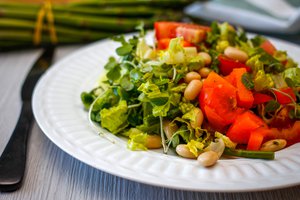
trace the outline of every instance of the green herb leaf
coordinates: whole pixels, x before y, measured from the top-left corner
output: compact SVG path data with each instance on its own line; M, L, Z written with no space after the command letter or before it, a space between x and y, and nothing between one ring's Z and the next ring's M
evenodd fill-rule
M241 78L241 80L245 87L250 90L254 89L254 83L252 79L250 74L248 73L244 73Z
M139 81L139 79L140 81L143 75L138 69L132 69L130 72L130 79L135 83Z
M293 119L300 119L300 105L296 105L296 108L291 110L290 109L289 116L292 120Z
M186 144L187 143L190 141L191 129L187 123L186 121L186 124L181 125L177 131L174 133L177 134L183 139L183 142L184 140ZM175 118L175 120L180 120L178 119L183 120L179 118Z
M242 42L247 42L248 40L246 33L241 27L238 27L237 32L237 39L239 43Z
M140 37L144 37L145 36L144 23L142 20L135 28L138 32L139 30L139 35Z
M283 64L282 64L278 62L274 62L270 64L265 66L264 68L266 73L275 73L273 74L279 73L284 71L284 67Z
M214 46L216 46L217 42L219 39L220 35L220 31L218 23L215 21L211 23L211 31L207 33L207 37L206 42L211 45Z
M268 112L273 112L277 110L280 106L280 105L277 101L273 100L272 100L268 102L265 107L265 111Z
M182 125L179 128L175 133L175 134L179 134L183 140L187 143L188 142L193 138L195 138L194 135L194 130L191 126L191 125L188 121L183 119L179 117L176 117L173 121L178 123Z
M295 87L295 83L294 82L291 78L287 77L285 79L286 84L290 87Z
M219 73L220 69L219 71L219 66L220 62L218 58L219 54L220 53L214 50L209 50L209 53L212 59L212 62L210 68L217 73Z
M109 57L109 61L105 64L104 68L107 70L111 70L115 68L118 64L115 58L113 57Z
M246 65L251 67L252 68L254 75L257 71L262 70L266 73L278 74L279 73L283 72L285 68L283 64L278 60L276 59L271 55L270 55L260 48L253 48L249 50L248 51L248 55L249 53L250 57L246 63Z
M89 109L90 106L93 102L95 98L91 93L83 92L81 94L81 100L84 105L85 108L88 109Z
M272 56L269 54L265 52L263 52L262 54L261 52L259 59L264 65L264 69L266 73L280 73L280 72L284 71L284 67L282 63L277 60Z
M116 51L116 53L120 56L124 56L130 53L131 53L131 52L133 48L133 46L129 44L126 44L122 46L117 48Z
M257 35L255 37L250 40L251 41L253 46L255 47L259 47L266 39L264 37Z
M127 43L125 39L124 35L121 35L117 36L113 36L110 38L114 41L119 42L124 45L125 44Z
M127 75L129 74L125 75L120 79L120 83L121 87L125 89L127 91L129 91L133 89L134 88L134 84L132 83L131 83L129 75Z
M108 72L106 75L109 80L114 81L118 80L121 76L121 67L118 65L116 66L112 69L109 71Z
M220 32L219 26L217 21L213 21L211 24L211 30L212 34L219 34Z
M179 135L178 134L174 134L171 139L170 141L172 145L173 148L176 148L177 145L179 145L180 141Z
M102 93L100 97L97 97L97 99L93 106L92 111L95 112L99 111L104 108L109 108L109 107L117 105L119 101L119 97L115 94L112 88L110 88L103 93Z
M128 43L134 47L136 47L139 41L139 37L135 36L134 36L128 40Z
M140 111L140 107L136 107L138 108L133 108L129 109L128 121L131 126L135 127L143 123L143 116L142 116Z

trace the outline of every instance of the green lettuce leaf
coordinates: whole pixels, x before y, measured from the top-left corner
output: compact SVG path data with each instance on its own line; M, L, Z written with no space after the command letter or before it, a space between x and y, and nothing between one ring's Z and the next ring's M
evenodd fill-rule
M272 80L273 78L275 88L283 88L288 87L288 86L284 78L283 73L278 73L280 74L271 74Z
M121 100L117 106L114 106L107 109L107 108L102 109L100 112L101 122L101 126L104 128L108 129L111 133L116 134L128 126L128 122L127 120L128 116L127 111L128 111L127 104L125 100Z
M161 92L159 88L156 84L150 83L149 81L145 83L142 83L138 89L139 91L144 92L139 96L139 100L143 102L150 102L153 107L152 112L153 116L155 117L160 116L165 117L163 116L167 116L167 112L169 111L170 107L170 103L169 98L170 96L168 92Z
M198 113L200 109L195 107L196 108L194 108L187 112L182 116L182 119L188 120L191 124L195 122L196 121L197 113Z
M272 78L270 74L266 74L263 70L259 70L256 74L256 75L254 79L254 87L255 91L261 91L274 87L274 83Z
M287 79L289 83L294 87L299 87L300 85L300 68L289 68L284 71L284 75L283 75L286 81Z
M273 55L275 59L276 59L281 62L288 60L287 59L287 52L286 51L282 51L279 50L275 51L274 55Z
M220 31L220 39L223 41L228 41L228 42L230 45L234 45L235 44L236 32L231 25L226 22L223 23L219 25Z
M263 70L267 73L269 73L276 74L281 72L284 71L284 67L282 63L278 60L283 58L279 58L280 56L282 57L283 55L284 54L280 55L278 53L278 58L279 59L277 59L271 55L270 55L260 48L253 48L248 51L248 52L251 57L250 58L246 63L246 65L251 67L255 75L256 71Z
M146 43L145 38L141 38L143 39L140 39L137 45L136 51L136 55L141 59L154 59L156 55L155 56L155 51Z
M145 133L136 128L131 128L125 133L123 133L129 137L129 139L127 143L127 147L128 149L136 151L137 150L147 150L147 147L145 146L148 135Z
M177 93L171 93L170 99L170 103L174 106L176 106L180 103L181 99L181 94Z
M161 60L165 62L167 64L176 64L185 63L186 59L185 58L185 54L184 49L181 45L181 42L182 38L178 37L179 38L175 38L171 39L168 50L164 52L161 58Z
M99 111L104 108L109 108L109 107L117 105L119 101L120 97L115 94L113 89L111 88L109 88L103 93L101 95L96 101L93 106L93 107L92 111L94 112Z
M223 141L225 145L225 147L227 147L231 149L235 149L235 148L237 144L230 140L230 138L226 136L219 132L215 132L215 137L219 139L223 140Z
M150 81L145 82L147 83L143 83L138 87L138 91L140 91L145 94L146 97L150 99L158 98L161 97L161 92L159 88L156 84L150 83Z
M169 101L167 102L166 103L162 105L156 106L153 107L153 112L152 112L154 117L158 117L159 116L163 117L167 116L167 114L170 108L170 103Z
M176 117L172 122L172 123L177 122L182 124L179 128L175 133L175 134L179 134L186 143L188 143L190 140L195 138L194 133L194 129L193 129L188 121L183 119L179 117Z
M188 149L189 147L190 152L191 152L196 156L194 157L198 157L199 153L202 152L205 146L202 142L194 140L189 141L187 144Z
M184 114L187 113L195 108L197 108L191 103L185 102L181 102L179 103L179 107L180 111Z
M260 55L256 55L254 56L253 56L247 60L246 65L251 67L252 71L253 69L254 74L258 72L260 70L264 70L264 65L260 60L259 61Z

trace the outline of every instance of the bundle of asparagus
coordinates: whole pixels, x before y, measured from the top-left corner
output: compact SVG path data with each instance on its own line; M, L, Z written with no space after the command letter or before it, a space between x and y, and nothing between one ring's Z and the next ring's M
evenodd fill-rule
M36 31L39 14L43 4L39 3L32 4L0 0L0 50L3 51L14 48L24 47L43 46L50 45L54 43L60 44L79 43L83 43L97 40L114 35L135 31L135 27L143 21L145 28L152 28L153 22L160 20L180 20L183 15L182 8L194 0L91 0L73 1L61 4L55 3L51 3L51 14L53 15L55 34L57 40L53 41L49 33L51 28L48 23L47 19L43 19L44 21L41 25L40 41L34 45L34 34Z

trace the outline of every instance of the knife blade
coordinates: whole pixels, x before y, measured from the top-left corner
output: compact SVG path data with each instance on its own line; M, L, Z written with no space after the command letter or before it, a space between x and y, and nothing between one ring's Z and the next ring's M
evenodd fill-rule
M0 192L6 192L15 191L21 187L25 169L26 162L27 140L30 130L33 119L33 114L31 105L31 101L34 88L38 80L51 64L55 49L52 47L47 47L33 65L26 77L23 83L21 91L22 108L20 114L18 121L12 134L0 158Z

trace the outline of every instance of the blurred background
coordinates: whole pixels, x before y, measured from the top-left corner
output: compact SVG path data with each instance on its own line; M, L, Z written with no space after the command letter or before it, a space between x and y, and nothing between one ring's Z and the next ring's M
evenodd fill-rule
M300 0L210 0L212 1L196 2L186 7L184 13L188 15L194 21L198 21L201 23L213 21L226 21L236 26L239 26L248 31L279 38L300 44Z
M154 22L160 20L185 21L199 23L208 25L212 21L227 21L236 26L240 26L249 31L280 38L300 44L300 0L212 0L208 1L182 0L50 0L0 0L0 51L8 51L23 48L32 48L56 44L60 45L88 43L115 35L125 33L136 31L135 28L142 20L146 29L151 29Z
M183 17L183 8L193 2L192 0L0 0L0 47L2 51L24 47L42 46L56 43L60 45L65 44L86 43L118 34L136 31L135 27L143 21L145 28L151 28L154 22L158 20L169 20L180 21ZM53 39L53 31L54 31L57 38ZM50 24L53 18L54 25ZM49 7L49 2L51 2L51 10ZM37 37L41 39L36 41Z

